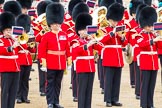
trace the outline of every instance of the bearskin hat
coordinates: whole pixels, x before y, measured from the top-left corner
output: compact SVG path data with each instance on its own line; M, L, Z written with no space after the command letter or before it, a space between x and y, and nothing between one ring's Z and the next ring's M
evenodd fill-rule
M111 19L115 21L119 21L122 20L124 13L124 7L119 3L113 3L113 4L109 6L108 10L107 15L106 14L107 19Z
M101 6L106 6L104 7L109 8L110 5L116 2L116 0L101 0L100 5Z
M152 0L144 0L144 3L150 6L151 6L152 2Z
M3 32L3 30L7 29L8 28L12 28L12 26L15 26L15 19L14 15L10 12L5 12L1 14L0 17L0 31Z
M157 12L156 11L153 7L147 6L143 8L140 13L139 18L139 23L141 28L143 28L147 26L153 26L153 23L156 22L157 22Z
M13 13L15 16L16 17L23 12L21 10L21 4L20 6L19 2L15 1L9 1L5 3L3 9L5 13L7 11Z
M78 31L81 30L87 29L86 28L87 25L92 25L92 18L90 14L88 13L82 13L78 15L76 19L75 26L75 30L78 36L79 36L79 35Z
M72 14L72 18L75 23L75 21L77 16L81 13L86 12L84 13L89 13L89 8L87 4L83 2L79 3L73 8Z
M116 0L116 2L122 4L123 6L123 0Z
M16 19L16 26L20 26L23 27L27 34L30 30L31 21L30 16L29 16L25 14L20 14Z
M51 1L47 0L48 1L43 1L39 2L39 4L37 6L37 12L38 16L46 12L46 8L48 4L53 3Z
M81 2L83 2L83 0L71 0L69 3L68 7L68 11L69 15L73 16L72 15L72 13L74 6L75 8L75 5Z
M20 4L22 7L23 8L25 8L30 9L32 4L32 0L17 0Z
M142 2L133 0L131 0L129 6L129 12L132 17L132 14L136 14L136 10L138 6L138 5L142 4Z
M0 4L3 4L4 2L4 0L0 0Z
M50 27L50 24L55 24L53 23L62 24L64 19L64 15L65 11L64 13L64 7L59 3L52 3L48 5L46 11L46 17L47 23Z
M138 6L136 10L136 21L139 22L138 19L139 21L139 16L141 11L144 7L149 6L145 4L142 4L138 5Z

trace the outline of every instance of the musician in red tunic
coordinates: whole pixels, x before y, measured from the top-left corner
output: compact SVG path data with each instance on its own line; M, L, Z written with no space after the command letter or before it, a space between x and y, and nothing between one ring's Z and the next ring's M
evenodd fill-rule
M94 59L93 48L94 48L92 44L88 38L89 38L86 30L86 26L92 24L92 18L89 13L83 13L79 15L78 16L76 20L75 27L76 32L79 37L78 42L75 43L75 47L74 51L76 55L76 72L78 76L78 108L91 108L92 93L94 77L95 69L95 63Z
M46 9L46 15L47 23L51 30L51 31L44 34L42 40L40 44L40 53L41 53L40 57L42 61L42 70L45 69L43 70L47 69L47 81L46 96L47 100L48 108L65 108L60 105L59 104L59 98L61 86L62 79L64 71L66 68L66 61L69 56L70 58L70 47L67 34L64 32L62 32L60 28L62 23L63 23L64 14L64 10L63 6L59 3L52 3L48 5Z
M162 48L162 40L160 36L157 36L152 32L153 28L153 23L157 21L157 15L156 10L152 7L148 6L146 7L145 7L141 10L138 21L139 21L140 27L144 29L143 30L140 34L139 36L136 36L137 44L139 45L140 49L140 53L139 60L140 68L142 75L141 87L141 91L140 106L143 108L153 108L154 106L153 100L155 85L156 83L157 71L159 68L158 63L158 59L157 48Z
M74 25L71 29L73 30L68 29L70 30L66 30L72 33L71 34L73 33L74 34L70 36L70 34L68 34L69 41L70 41L71 50L72 56L73 64L72 68L73 66L72 73L72 84L73 98L74 96L73 100L74 102L77 101L78 93L78 81L76 72L76 68L74 68L74 66L76 59L74 50L75 46L75 43L78 39L79 38L75 31L75 27ZM76 20L76 19L79 14L84 13L89 13L89 9L88 5L83 2L79 2L81 3L76 4L74 8L73 7L72 15L72 19L75 24Z
M18 59L18 54L17 41L14 41L11 36L12 26L15 26L15 19L14 15L8 12L5 12L0 15L0 24L1 26L0 31L2 32L3 36L4 37L0 38L0 65L1 81L2 81L1 88L1 108L14 108L15 104L15 100L17 92L19 77L20 67Z
M40 96L45 96L46 94L46 72L43 71L39 68L41 67L40 62L41 62L40 55L41 55L39 51L40 50L40 46L39 46L41 42L42 38L44 34L44 33L41 32L46 30L43 29L44 25L45 27L44 23L44 21L46 25L46 17L43 18L43 16L46 16L42 14L45 14L46 7L52 2L50 1L40 1L38 5L37 6L37 12L38 16L36 20L34 21L33 25L34 35L36 39L38 51L37 60L38 67L39 83L39 88Z
M24 28L24 33L21 35L24 36L24 40L21 40L20 42L20 46L17 48L19 49L18 54L19 58L18 58L20 65L20 70L21 68L20 74L19 87L17 95L17 103L23 103L21 102L30 103L30 100L28 100L29 84L29 80L30 72L32 64L32 60L31 55L30 53L34 51L34 48L31 48L27 43L28 40L25 40L25 38L29 38L30 37L26 34L28 33L30 29L31 21L29 16L25 14L22 14L18 16L16 20L16 26L20 26ZM21 43L21 41L26 41L25 43Z
M131 19L126 23L127 29L128 29L130 30L126 33L126 37L127 39L129 44L132 45L133 48L135 48L135 41L132 36L132 35L136 33L135 27L136 29L138 26L138 22L137 24L135 17L136 19L136 10L139 4L143 4L141 2L137 1L131 0L129 6L129 12L131 16ZM135 64L133 60L132 63L129 64L130 78L130 84L132 88L135 88L135 80L136 82L135 77L135 70L134 66Z
M107 32L107 33L100 42L103 43L104 46L102 50L101 56L103 56L103 59L102 64L104 67L105 76L104 89L104 101L106 102L106 106L108 107L115 106L122 106L122 105L119 101L120 85L122 68L124 65L122 51L122 46L125 46L127 41L125 40L125 36L119 33L114 32L114 29L117 25L120 20L122 20L124 12L124 8L121 4L117 3L113 3L113 4L109 6L107 16L106 16L109 23L109 24L110 25L105 28Z

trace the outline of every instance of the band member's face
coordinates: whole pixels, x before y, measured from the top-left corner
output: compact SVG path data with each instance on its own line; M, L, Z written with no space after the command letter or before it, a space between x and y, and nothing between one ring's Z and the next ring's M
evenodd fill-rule
M153 30L153 26L147 26L143 28L145 29L144 30L147 32L152 32Z
M114 27L118 24L118 21L115 21L111 19L108 20L111 26Z
M7 38L11 38L11 35L12 29L8 28L3 30L3 35Z
M27 8L22 8L22 14L27 14Z
M89 35L87 35L87 30L85 29L83 30L79 30L78 32L81 38L85 38Z
M59 24L51 24L50 27L51 25L51 30L54 31L59 31L61 27L61 25Z

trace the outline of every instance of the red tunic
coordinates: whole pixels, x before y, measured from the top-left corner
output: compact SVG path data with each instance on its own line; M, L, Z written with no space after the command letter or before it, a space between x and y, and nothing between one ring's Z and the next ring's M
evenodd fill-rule
M8 52L7 49L8 47L13 45L13 43L14 43L12 39L8 38L6 38L2 37L1 39L0 37L0 72L19 72L20 70L20 66L18 60L18 49L16 48L14 48L12 52Z
M89 42L87 41L82 39L78 39L78 43L79 45L74 49L76 54L76 73L80 73L91 72L95 72L95 64L93 52L93 46L88 47L88 50L84 50L84 45L85 45Z
M41 57L39 58L43 58L46 59L47 67L47 69L51 69L62 70L66 69L66 61L67 57L70 57L70 45L68 39L67 34L61 31L57 34L52 33L54 32L49 32L45 34L44 33L40 46L40 51L41 55L40 55Z
M103 38L100 42L104 44L104 48L102 50L101 56L103 59L102 65L105 66L119 67L123 67L124 65L123 60L122 49L122 45L125 46L127 42L126 40L121 40L121 38L116 34L113 35L115 36L110 36L110 32L114 31L113 30L113 28L111 27L107 27L106 29L108 34L105 36Z
M142 36L136 37L138 45L139 45L141 52L140 50L140 55L139 59L140 67L141 70L158 70L159 68L158 63L158 59L157 48L162 48L162 41L157 42L152 45L150 44L151 40L155 38L155 35L151 33L147 33L143 31L142 31L141 35L143 36L141 37Z
M32 60L30 52L33 53L34 53L34 49L28 47L27 44L22 44L24 45L20 45L23 47L18 47L19 50L18 53L19 58L18 58L20 65L32 65Z

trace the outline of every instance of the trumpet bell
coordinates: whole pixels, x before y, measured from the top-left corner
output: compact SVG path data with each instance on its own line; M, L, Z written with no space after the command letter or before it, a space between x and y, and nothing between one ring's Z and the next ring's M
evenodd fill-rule
M21 44L26 44L28 42L29 38L27 34L25 33L24 33L18 37L18 42Z
M101 40L103 38L104 34L104 32L100 29L98 29L96 34L95 35L95 39L97 40Z
M126 54L124 54L125 61L129 64L131 64L133 62L132 49L132 45L130 44L129 43L126 47Z

